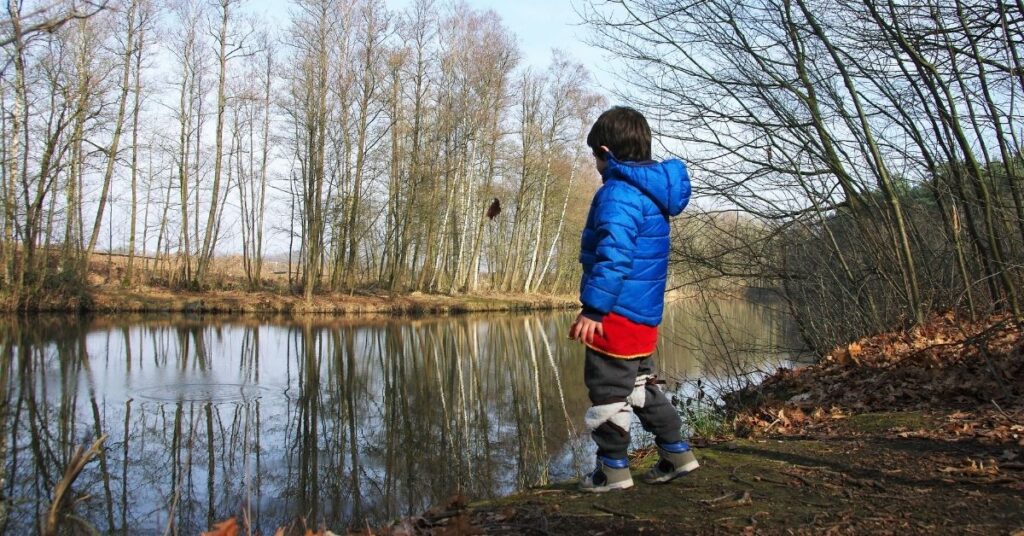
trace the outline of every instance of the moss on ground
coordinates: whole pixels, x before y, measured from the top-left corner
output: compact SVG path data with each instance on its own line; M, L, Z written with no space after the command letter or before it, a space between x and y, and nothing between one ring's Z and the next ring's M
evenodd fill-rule
M919 411L867 413L852 416L847 421L847 426L852 430L865 433L899 432L909 430L916 430L936 425L934 417Z

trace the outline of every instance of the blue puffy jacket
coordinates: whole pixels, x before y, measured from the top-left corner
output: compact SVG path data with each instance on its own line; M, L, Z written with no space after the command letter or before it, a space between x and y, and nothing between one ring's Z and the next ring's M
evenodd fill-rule
M689 200L691 191L689 176L684 163L678 160L640 163L618 161L608 155L606 168L602 174L604 185L595 193L581 240L580 261L584 271L580 288L580 299L586 312L602 315L613 312L638 323L653 326L660 324L662 318L670 245L670 229L669 218L682 212Z

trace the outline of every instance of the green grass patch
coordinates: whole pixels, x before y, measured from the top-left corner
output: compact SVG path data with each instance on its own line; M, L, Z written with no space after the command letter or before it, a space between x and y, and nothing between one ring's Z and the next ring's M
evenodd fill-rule
M684 425L689 432L691 438L702 440L711 440L724 434L727 429L724 413L717 409L709 406L698 406L694 407L683 407L681 410L681 416Z

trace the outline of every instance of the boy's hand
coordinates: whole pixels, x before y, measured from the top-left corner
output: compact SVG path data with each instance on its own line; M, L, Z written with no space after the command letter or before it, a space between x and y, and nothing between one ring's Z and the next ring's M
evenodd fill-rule
M603 323L588 318L581 313L577 317L570 328L569 337L572 340L576 340L590 344L593 340L595 332L604 338Z

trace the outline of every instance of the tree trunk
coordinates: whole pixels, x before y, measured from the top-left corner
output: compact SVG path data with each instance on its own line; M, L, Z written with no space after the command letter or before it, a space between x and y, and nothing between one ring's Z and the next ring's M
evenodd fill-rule
M25 86L25 72L24 45L20 16L21 7L19 0L8 0L8 12L12 28L15 49L14 54L15 78L14 84L15 100L14 107L11 117L11 133L7 143L7 167L5 171L8 180L4 232L5 250L9 256L5 268L5 280L17 298L23 286L24 244L20 255L15 243L13 230L15 226L17 209L16 195L17 181L26 171L19 165L19 160L23 159L22 152L28 149L22 147L24 124L27 104Z
M227 58L227 31L230 18L230 10L231 0L220 0L221 18L219 37L217 109L214 160L214 173L212 189L210 195L210 204L202 247L200 251L196 275L196 281L200 286L205 281L213 253L213 244L215 240L213 236L217 215L220 210L219 199L223 161L223 144L224 118L226 106L226 96L225 91Z
M142 87L141 80L142 57L145 35L145 29L140 27L135 53L135 71L132 134L131 179L131 199L129 231L128 259L124 282L126 286L132 285L134 280L134 265L135 257L138 211L138 187L137 183L138 171L139 116L141 105L141 91Z
M543 267L531 291L536 292L541 285L548 271L556 249L556 245L559 243L561 235L565 222L565 216L569 200L573 191L572 187L579 163L579 155L575 153L562 208L560 214L558 226L553 239Z
M116 164L123 124L126 113L132 66L133 62L136 19L136 15L139 0L132 0L128 12L128 26L121 78L121 87L118 103L118 111L114 124L114 130L110 144L106 151L107 162L91 236L85 254L86 263L88 262L96 246L106 208L111 183Z

